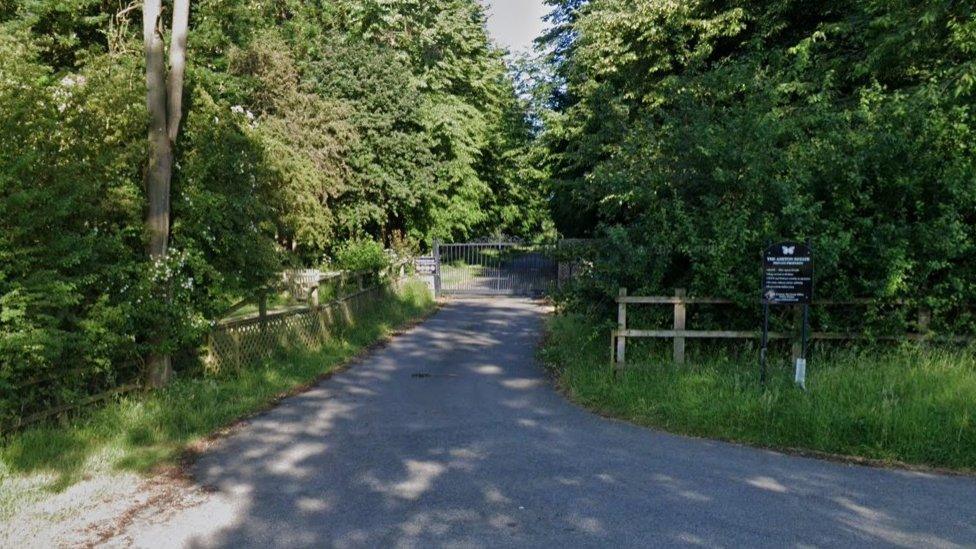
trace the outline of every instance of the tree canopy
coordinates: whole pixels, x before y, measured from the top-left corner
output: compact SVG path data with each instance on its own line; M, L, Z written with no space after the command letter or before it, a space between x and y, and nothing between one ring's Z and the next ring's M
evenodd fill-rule
M859 0L824 3L805 0L715 1L607 0L552 0L555 29L544 41L556 77L544 139L556 189L553 210L559 228L568 235L607 237L589 292L606 300L620 285L657 294L676 287L753 302L759 285L758 255L767 240L810 239L816 251L818 295L828 298L872 297L887 302L902 300L933 307L941 318L972 326L972 315L963 305L976 299L976 112L976 11L972 2Z
M148 120L139 6L104 0L8 0L0 3L0 364L0 422L26 402L40 406L47 399L134 374L147 353L192 350L227 305L263 287L287 266L318 266L346 252L346 242L375 242L383 246L424 247L436 239L461 239L497 234L531 238L551 229L539 172L531 167L531 129L502 57L486 35L484 10L477 0L328 0L196 0L192 2L182 128L175 142L170 250L162 263L147 260L145 218ZM32 380L56 376L56 388L13 394ZM163 1L164 18L173 4Z

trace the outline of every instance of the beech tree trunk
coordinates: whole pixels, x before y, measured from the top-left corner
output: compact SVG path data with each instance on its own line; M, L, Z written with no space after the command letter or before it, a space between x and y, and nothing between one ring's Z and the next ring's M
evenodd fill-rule
M183 80L185 68L189 13L189 0L174 0L169 63L167 70L161 0L144 0L143 7L144 44L146 63L147 107L150 119L149 132L149 160L146 178L148 204L147 223L149 233L148 256L153 263L164 263L168 255L170 228L170 193L174 155L174 147L182 115ZM148 381L152 387L164 386L173 375L169 353L154 352L148 359ZM162 343L161 339L152 342L156 347Z

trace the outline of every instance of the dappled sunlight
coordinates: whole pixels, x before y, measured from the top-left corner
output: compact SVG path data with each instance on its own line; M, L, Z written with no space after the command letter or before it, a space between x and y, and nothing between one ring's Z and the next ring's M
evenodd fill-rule
M845 509L851 511L860 517L874 521L877 520L890 520L890 517L883 513L852 501L848 498L840 497L833 500Z
M431 488L435 480L447 470L445 466L439 463L431 461L425 461L408 460L404 463L406 471L406 479L392 483L385 483L370 475L366 477L365 482L374 490L389 496L403 499L416 500Z
M921 483L937 483L944 497L960 501L976 496L976 483L841 466L714 442L677 437L601 419L563 401L534 361L541 309L528 301L506 300L453 302L423 326L396 339L333 379L250 421L249 425L200 458L194 470L198 483L217 490L211 497L231 509L233 520L218 520L211 529L192 529L191 546L371 546L568 545L729 545L728 525L745 532L758 532L772 540L796 540L790 533L799 524L809 526L805 540L814 545L898 544L907 542L942 545L976 539L976 527L943 515L923 513L927 506L904 507L905 499L919 496ZM490 336L474 338L465 332L472 323L490 327ZM189 514L169 519L170 528L179 529ZM443 350L433 343L451 341Z
M492 365L483 365L471 369L475 372L482 375L489 375L493 376L502 375L504 372L504 370L498 366Z
M534 378L511 378L503 381L500 383L504 386L511 389L522 390L533 389L547 384L546 379Z
M583 516L574 516L567 518L566 522L581 531L592 535L599 536L607 534L602 522L598 518Z
M314 473L314 469L298 465L313 455L325 452L328 447L326 444L317 443L299 443L278 452L274 462L269 466L268 471L274 474L284 475L286 474L295 477L307 476Z
M760 476L749 479L746 480L746 483L760 489L780 493L787 493L788 489L777 481L777 480L770 477L764 477Z
M505 496L503 492L496 486L491 485L484 488L483 491L485 502L491 504L502 504L507 505L512 503L511 499Z

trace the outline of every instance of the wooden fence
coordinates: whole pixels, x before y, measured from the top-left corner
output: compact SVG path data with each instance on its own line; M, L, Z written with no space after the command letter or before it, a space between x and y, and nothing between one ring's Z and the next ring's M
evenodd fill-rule
M306 307L268 314L263 307L257 316L220 323L208 336L204 361L209 372L216 373L228 370L236 370L256 365L281 350L301 349L315 349L328 341L336 329L346 326L353 326L364 314L368 314L385 296L384 286L375 285L324 304L313 302Z
M228 310L207 336L203 356L204 365L212 373L249 367L257 364L279 351L300 348L315 348L325 343L338 329L353 325L386 297L388 285L398 286L406 277L406 263L398 263L388 270L380 273L370 272L345 272L325 273L313 287L305 304L269 313L267 305L267 291L257 292L256 297L244 300ZM36 423L83 409L121 394L137 391L145 388L140 378L72 401L59 403L47 409L19 417L15 422L0 426L0 434L16 431ZM35 386L55 383L67 373L62 372L30 380L18 386L17 391ZM336 297L325 303L319 303L320 288L335 283ZM257 314L236 318L231 316L249 305L257 305Z
M735 300L707 297L687 297L685 289L677 289L674 296L629 296L626 289L621 289L616 300L618 307L618 328L611 332L610 353L612 362L618 369L626 365L626 345L629 338L673 339L673 362L684 365L687 339L759 339L762 331L706 330L687 330L687 310L690 305L736 305ZM969 343L974 338L963 336L935 336L928 331L932 313L924 309L919 311L917 323L918 332L899 335L873 335L833 332L811 332L810 340L843 341L847 340L894 341L906 340ZM672 329L633 329L628 326L628 305L672 306L673 310ZM813 306L865 306L875 304L874 300L864 299L842 301L815 301ZM770 340L793 340L793 357L799 356L799 340L797 333L769 332ZM799 313L801 309L797 306L794 312Z

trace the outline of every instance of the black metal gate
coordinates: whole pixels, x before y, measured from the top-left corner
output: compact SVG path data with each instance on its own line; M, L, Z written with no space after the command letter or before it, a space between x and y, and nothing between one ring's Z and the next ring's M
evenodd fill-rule
M486 243L436 244L434 252L437 264L436 281L437 293L445 295L516 295L539 296L550 290L556 283L558 275L558 265L549 246L527 245L510 242Z

